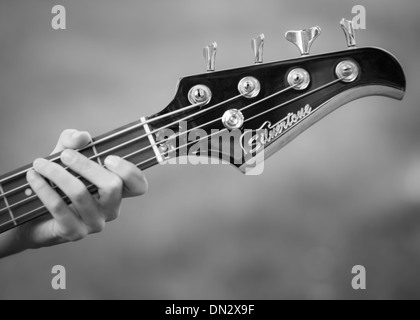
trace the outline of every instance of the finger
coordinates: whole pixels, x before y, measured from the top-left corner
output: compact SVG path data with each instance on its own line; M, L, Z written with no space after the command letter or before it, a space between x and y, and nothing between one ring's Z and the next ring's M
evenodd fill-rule
M61 154L61 161L71 169L98 187L101 201L114 206L110 209L117 209L120 204L122 196L123 184L122 180L115 174L104 168L97 163L90 160L83 155L73 150L67 149Z
M44 247L48 247L64 243L70 241L62 236L59 236L57 231L58 225L57 221L49 215L43 215L38 218L27 223L19 227L19 234L24 234L25 239L30 239L30 243L28 244L28 248L33 249Z
M83 147L89 144L92 140L91 135L87 132L83 132L76 130L72 129L68 129L68 130L63 131L53 152L53 154L61 151L65 149L78 149Z
M142 195L147 192L148 184L146 179L142 171L133 164L119 157L115 156L108 156L105 160L105 164L108 169L116 174L120 177L123 182L124 186L123 195L126 197L132 197Z
M96 201L89 192L83 183L60 165L56 163L48 161L44 159L37 159L34 163L34 169L40 174L54 183L71 201L74 206L74 208L80 217L87 226L90 233L96 233L102 231L104 227L105 219L99 211L98 206Z
M55 223L50 223L47 225L53 238L59 239L62 238L71 241L75 241L85 237L88 233L87 229L79 219L74 214L63 200L41 176L33 170L27 172L27 180L33 190L38 196L41 201L54 218Z

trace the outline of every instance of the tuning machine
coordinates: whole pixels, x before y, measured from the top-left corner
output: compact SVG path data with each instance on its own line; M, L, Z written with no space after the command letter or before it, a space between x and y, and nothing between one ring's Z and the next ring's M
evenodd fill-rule
M263 53L265 38L264 34L262 34L252 39L251 46L254 52L255 62L255 64L259 64L263 63Z
M340 22L341 27L346 37L347 45L349 48L353 48L356 47L355 30L353 21L347 20L343 18Z
M207 70L208 72L212 72L215 71L215 64L217 49L217 43L215 42L205 47L203 51L204 57L206 61Z
M313 43L318 38L321 33L321 28L317 26L312 28L296 31L288 31L285 35L286 39L298 47L302 56L306 56L310 54L310 50Z

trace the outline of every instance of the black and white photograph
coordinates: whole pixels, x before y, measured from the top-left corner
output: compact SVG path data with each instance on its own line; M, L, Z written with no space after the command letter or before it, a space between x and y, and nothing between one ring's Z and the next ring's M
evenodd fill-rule
M390 1L274 0L119 0L0 0L0 300L139 300L159 303L143 303L151 318L259 318L281 300L420 300L420 93L418 89L420 41L420 2L413 0Z

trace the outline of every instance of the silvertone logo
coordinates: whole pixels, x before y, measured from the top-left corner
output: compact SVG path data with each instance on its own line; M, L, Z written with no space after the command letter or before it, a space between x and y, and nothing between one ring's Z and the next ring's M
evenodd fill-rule
M284 133L307 117L312 113L312 109L309 104L308 104L296 113L290 113L284 118L278 122L271 126L271 122L267 121L257 130L257 134L253 136L247 141L246 146L244 144L246 132L241 136L241 147L245 153L254 153L258 152L261 148L269 144L278 138Z

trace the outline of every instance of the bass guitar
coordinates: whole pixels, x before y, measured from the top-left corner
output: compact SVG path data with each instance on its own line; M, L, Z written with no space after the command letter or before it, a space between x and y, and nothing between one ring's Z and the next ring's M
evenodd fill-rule
M351 101L364 97L378 95L401 100L405 95L406 81L402 67L395 57L383 49L369 47L357 48L352 21L342 19L341 26L344 31L348 48L342 51L310 56L310 48L322 31L319 27L287 32L285 37L299 48L302 57L285 61L263 63L264 35L252 39L252 46L255 57L255 65L215 72L216 42L204 49L208 73L181 78L174 99L161 111L149 117L143 117L134 122L93 139L89 145L78 151L102 165L108 155L113 154L128 160L143 170L159 164L164 164L188 156L190 160L204 159L208 161L222 161L230 164L245 174L255 174L263 161L272 155L308 128L334 110ZM48 213L43 204L29 187L25 174L33 165L27 165L0 177L0 234ZM97 188L79 176L91 193L97 192ZM46 158L61 165L60 155L56 154ZM71 202L61 191L57 190L66 202Z

